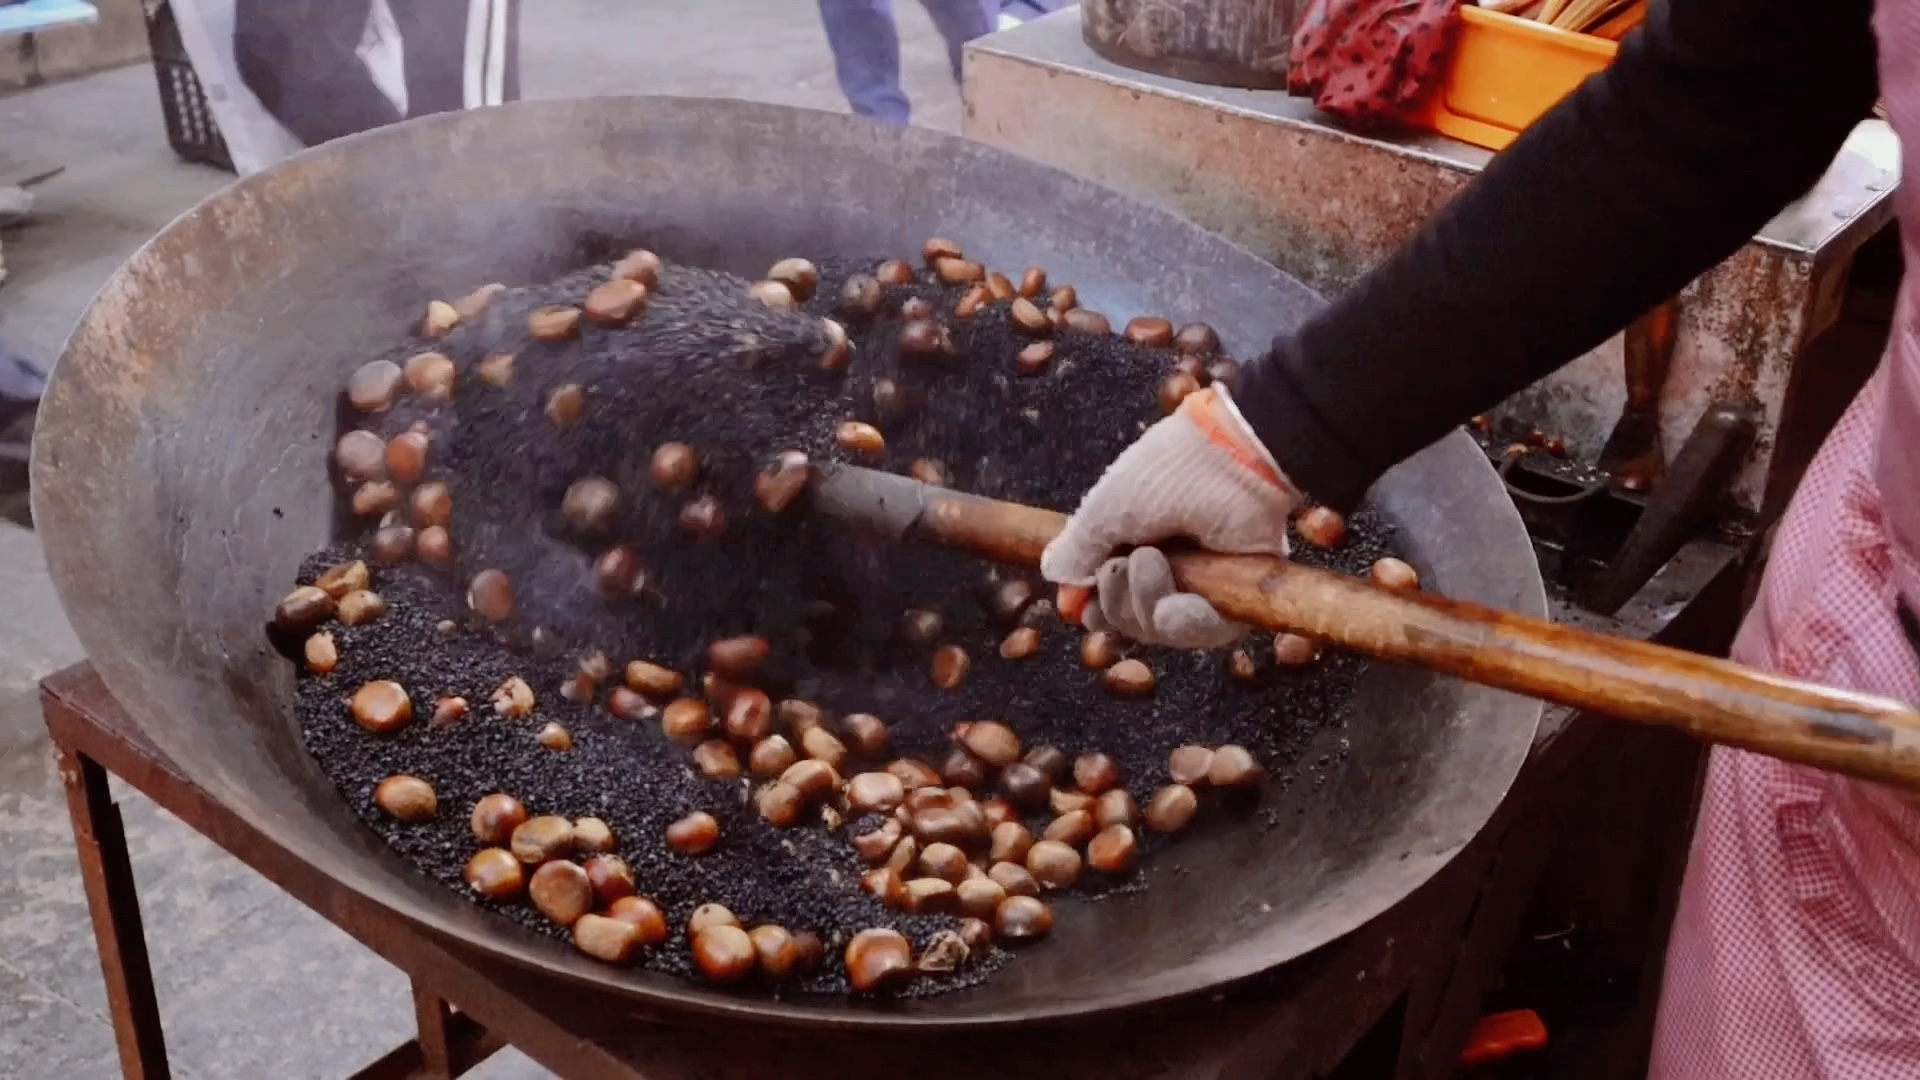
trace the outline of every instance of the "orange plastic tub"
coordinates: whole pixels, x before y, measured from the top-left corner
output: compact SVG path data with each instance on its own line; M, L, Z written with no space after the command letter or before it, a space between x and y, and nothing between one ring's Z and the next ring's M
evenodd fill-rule
M1469 143L1498 151L1588 77L1608 66L1618 52L1617 41L1556 29L1540 23L1466 5L1461 12L1464 23L1446 82L1414 119L1414 123Z

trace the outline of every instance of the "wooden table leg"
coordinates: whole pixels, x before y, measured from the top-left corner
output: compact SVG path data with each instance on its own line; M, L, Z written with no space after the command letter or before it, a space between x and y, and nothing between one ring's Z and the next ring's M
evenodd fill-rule
M128 1080L166 1080L170 1075L165 1044L135 884L121 816L112 798L106 771L95 761L63 747L59 748L59 768L66 795L123 1071Z
M448 1080L458 1074L455 1068L449 1031L451 1011L445 1000L428 992L415 981L412 988L422 1063L425 1074L435 1080Z

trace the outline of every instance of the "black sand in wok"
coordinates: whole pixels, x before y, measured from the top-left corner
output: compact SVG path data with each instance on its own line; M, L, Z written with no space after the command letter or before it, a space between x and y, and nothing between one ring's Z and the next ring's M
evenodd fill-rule
M1339 724L1362 660L1332 653L1307 671L1278 670L1263 637L1248 643L1260 672L1251 684L1227 677L1224 655L1130 648L1153 667L1159 686L1149 698L1117 699L1078 660L1079 629L1045 618L1039 655L1007 661L996 650L1007 629L983 605L991 568L959 553L878 545L795 509L775 517L753 501L752 474L770 453L793 448L826 458L839 420L866 419L887 433L885 459L859 462L904 472L917 457L943 461L957 488L1066 510L1159 411L1156 390L1175 362L1172 352L1062 330L1053 367L1041 377L1015 375L1013 357L1030 340L1009 327L1004 302L963 321L950 316L960 291L928 285L889 289L889 307L869 324L851 322L855 357L847 372L822 372L813 358L824 343L817 318L765 310L736 278L669 266L646 316L619 330L584 324L577 342L528 343L524 314L539 303L576 303L607 271L597 266L550 286L507 293L477 322L430 346L409 342L392 359L437 347L460 365L457 404L435 411L408 397L387 413L365 418L342 405L342 422L390 436L421 420L434 430L430 476L453 485L455 568L375 567L375 588L393 607L387 617L360 627L332 626L342 657L334 674L301 679L297 707L307 746L361 817L424 872L465 893L461 868L476 849L467 814L478 797L503 790L540 813L606 819L644 894L664 908L675 936L639 962L690 974L684 922L696 904L719 901L745 921L817 931L828 944L828 962L802 990L845 992L838 947L860 928L894 925L921 946L956 919L891 911L857 888L864 867L846 841L860 827L772 829L757 817L746 780L705 780L653 721L632 722L559 695L583 647L603 649L616 667L640 657L676 668L696 687L710 640L751 631L769 638L775 651L759 683L773 698L806 697L836 714L872 712L890 724L894 755L942 762L956 722L1000 718L1026 742L1112 754L1141 805L1166 780L1167 751L1184 743L1248 745L1283 784L1312 764L1298 759L1316 731ZM957 690L938 690L926 674L930 647L906 644L896 633L905 608L934 608L946 618L943 639L972 655L972 676ZM581 537L557 513L566 486L589 473L613 479L625 496L615 536ZM395 736L372 736L348 718L345 698L370 679L394 679L410 690L417 720ZM933 299L957 346L950 358L899 357L897 303L909 294ZM382 816L370 801L374 784L397 771L426 778L439 793L439 820L407 827ZM638 551L653 587L640 599L605 600L591 585L590 560L617 538ZM481 626L465 608L464 582L484 567L504 568L520 585L516 620L504 630ZM703 458L701 483L682 495L659 494L646 477L652 446L667 439L691 443ZM1349 543L1331 554L1296 544L1303 561L1359 572L1388 549L1385 529L1364 512L1349 522ZM697 808L719 817L724 837L713 853L690 859L667 850L665 826ZM676 521L681 504L700 494L720 499L729 523L720 540L694 539ZM493 689L513 674L527 679L538 699L532 716L504 720L486 706ZM563 430L543 416L547 395L567 382L587 389L586 415ZM976 981L1008 958L1001 950L954 975L916 980L913 993L937 992ZM484 355L516 350L514 384L496 390L472 374ZM439 695L463 695L475 710L457 726L434 730L425 721ZM908 415L877 415L872 383L885 376L916 402ZM811 314L831 313L844 274L871 265L825 267ZM348 529L339 548L309 559L302 581L357 552L366 530ZM527 905L489 905L537 932L566 935ZM1077 892L1094 896L1131 887L1131 879L1088 872ZM571 750L547 751L534 736L550 720L572 732ZM1178 841L1142 831L1142 862ZM1191 829L1248 827L1205 810Z

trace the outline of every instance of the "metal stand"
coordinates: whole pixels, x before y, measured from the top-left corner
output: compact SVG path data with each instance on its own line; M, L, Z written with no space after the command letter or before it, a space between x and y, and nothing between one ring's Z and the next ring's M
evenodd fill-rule
M112 799L107 772L92 759L61 745L57 756L75 836L76 846L124 1073L131 1080L164 1080L170 1075L158 1006L130 858L120 813Z
M166 1080L171 1074L131 861L120 814L111 794L108 769L78 746L93 739L67 741L56 735L55 742L123 1071L128 1080ZM473 1068L502 1045L470 1017L453 1012L447 1002L415 982L413 994L419 1035L352 1075L352 1080L448 1080ZM63 677L58 674L48 681L43 700L50 730L68 734L92 718L61 698L54 687ZM191 801L163 803L176 812L193 812ZM105 730L95 726L96 737L112 738Z

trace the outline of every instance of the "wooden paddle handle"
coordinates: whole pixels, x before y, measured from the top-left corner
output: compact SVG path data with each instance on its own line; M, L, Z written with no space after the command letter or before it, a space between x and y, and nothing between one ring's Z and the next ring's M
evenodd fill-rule
M1710 741L1920 791L1920 711L1892 699L1834 689L1655 644L1596 633L1423 593L1386 590L1365 580L1271 557L1183 553L1169 555L1178 585L1211 601L1227 618L1266 629L1298 633L1381 659L1403 662L1538 698L1639 723L1669 725ZM1003 562L1033 565L1067 519L1056 512L960 494L930 491L915 529L923 536Z

